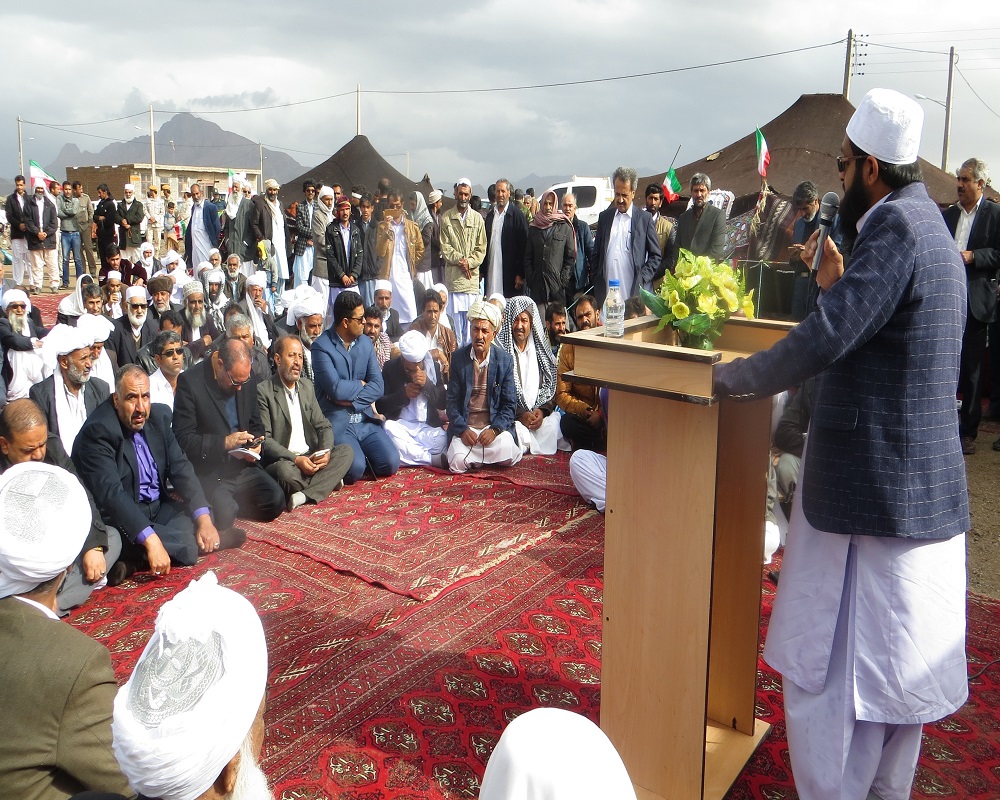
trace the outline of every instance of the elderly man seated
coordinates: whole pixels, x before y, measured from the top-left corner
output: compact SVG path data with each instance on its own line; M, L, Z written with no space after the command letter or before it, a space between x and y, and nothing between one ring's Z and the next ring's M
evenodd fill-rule
M525 296L514 296L507 302L504 313L504 323L496 338L497 345L508 353L514 361L514 379L517 392L517 413L515 430L522 452L529 452L534 455L555 455L560 434L560 415L555 410L554 397L557 383L556 366L535 302Z
M267 673L267 647L261 622L252 604L240 594L219 585L214 572L208 572L161 606L153 633L130 678L115 696L113 715L114 753L131 787L143 797L182 800L226 798L230 800L269 800L272 796L258 762L264 736L264 716Z
M31 387L29 396L45 414L49 430L60 438L67 453L71 452L75 438L89 414L111 394L108 383L91 376L93 339L79 328L61 324L55 326L44 340L42 349L43 359L53 372L49 377Z
M478 466L510 466L520 460L522 452L514 437L517 395L514 379L514 365L511 356L492 343L501 320L499 309L479 298L472 305L466 314L470 328L471 343L457 350L452 359L451 376L447 394L448 433L450 441L447 453L449 469L460 474Z
M196 362L203 359L207 350L213 342L222 335L222 328L216 325L206 310L205 291L201 282L197 280L189 280L184 286L183 291L184 313L184 324L181 335Z
M113 321L115 328L109 340L109 347L116 353L119 365L130 363L137 363L137 354L140 349L148 345L158 332L158 324L149 313L145 287L133 286L125 290L125 315Z
M264 350L269 352L274 341L279 337L273 318L264 295L267 278L267 273L260 271L247 278L240 275L245 281L244 294L237 304L241 311L251 320L254 338L258 341Z
M117 585L126 577L126 566L118 561L122 547L119 531L105 526L92 496L88 493L92 521L86 542L58 593L60 616L85 602L93 590L105 585ZM76 469L58 437L48 429L43 413L30 398L12 401L0 411L0 473L16 464L39 461L62 468L76 477Z
M115 383L115 374L118 368L117 354L107 346L110 337L114 330L114 325L111 320L99 313L85 313L77 319L77 330L89 338L93 339L92 349L91 378L97 378L105 382L109 388Z
M401 464L415 466L428 465L443 466L448 442L446 433L442 426L445 419L446 395L425 335L419 331L411 330L399 339L400 355L388 361L383 369L384 393L375 408L386 417L385 430L399 451Z
M139 365L127 365L120 370L113 395L93 412L77 436L72 455L75 466L94 498L105 522L119 530L126 540L123 558L133 569L150 567L154 575L168 575L172 562L184 565L195 564L199 554L241 545L246 533L235 527L218 532L212 520L210 508L193 468L174 437L169 409L150 403L149 378Z
M4 314L0 321L0 350L5 356L2 368L2 376L6 383L8 401L27 397L31 387L44 378L44 366L41 355L41 338L47 333L29 317L30 302L26 293L18 289L9 289L3 293L1 304Z
M303 347L299 337L284 334L275 345L274 359L276 374L258 386L258 402L265 433L262 455L266 470L285 491L289 512L309 501L317 504L343 484L343 479L353 461L353 449L347 444L334 445L332 426L320 409L311 380L302 378Z
M309 286L300 286L296 291L296 299L290 304L285 321L285 328L298 337L303 345L303 376L314 381L311 349L314 341L324 332L324 315L327 307L324 299Z
M168 274L160 274L151 278L146 285L151 298L149 313L153 319L158 320L164 314L172 310L171 296L174 288L174 282Z
M64 798L86 790L131 794L112 751L111 714L117 685L107 649L58 618L58 591L91 530L91 515L86 493L76 478L58 467L32 460L9 467L0 478L0 516L4 521L0 547L0 706L3 710L4 744L0 748L0 784L4 798Z

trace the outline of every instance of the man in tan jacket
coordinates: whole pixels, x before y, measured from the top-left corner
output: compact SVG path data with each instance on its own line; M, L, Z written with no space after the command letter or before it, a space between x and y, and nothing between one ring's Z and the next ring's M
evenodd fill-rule
M458 348L470 343L469 327L467 312L480 293L480 267L485 257L487 245L484 218L470 207L472 193L471 182L468 178L461 178L455 185L454 193L456 206L442 214L440 236L441 254L445 264L445 283L449 292L449 311L454 320Z
M389 190L384 219L379 222L376 234L376 254L379 260L378 279L391 281L392 287L392 307L398 311L401 325L408 326L420 315L414 293L414 282L417 272L417 267L423 259L424 245L420 229L414 222L404 216L400 192L394 188Z

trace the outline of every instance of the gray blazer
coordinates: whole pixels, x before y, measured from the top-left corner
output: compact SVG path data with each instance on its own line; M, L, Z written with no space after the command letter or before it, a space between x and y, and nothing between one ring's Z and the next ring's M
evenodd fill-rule
M294 461L296 454L288 449L292 430L288 401L280 377L276 374L268 380L260 383L258 387L258 402L265 433L265 439L262 449L262 460L265 465L284 459ZM306 440L310 451L332 448L335 443L331 424L320 409L312 382L303 376L297 384Z
M675 250L683 248L697 255L706 255L716 260L722 259L725 250L726 232L725 214L718 208L709 203L705 208L700 219L696 219L692 208L681 213L676 226Z
M32 386L29 391L29 398L35 402L46 416L49 434L59 435L59 430L55 399L56 381L57 374L53 374L39 383ZM84 404L88 418L98 406L110 396L110 388L106 382L93 376L87 383L84 392Z

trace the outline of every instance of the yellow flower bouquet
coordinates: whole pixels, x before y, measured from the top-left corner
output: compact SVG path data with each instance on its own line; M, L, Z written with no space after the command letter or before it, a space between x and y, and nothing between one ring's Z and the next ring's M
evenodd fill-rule
M644 303L660 320L658 331L669 325L677 331L681 345L690 348L712 350L726 320L735 313L741 313L748 318L754 319L753 291L747 291L743 274L724 262L716 262L706 256L696 256L686 249L680 249L675 272L666 272L657 294L641 289L641 297Z

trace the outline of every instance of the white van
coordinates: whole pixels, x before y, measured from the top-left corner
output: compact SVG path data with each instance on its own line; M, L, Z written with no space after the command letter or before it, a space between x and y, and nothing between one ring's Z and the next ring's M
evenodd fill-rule
M614 199L613 185L609 177L583 177L573 176L569 181L551 186L547 191L554 191L558 198L560 206L563 197L568 191L576 196L577 203L577 217L592 227L596 226L599 214L611 205Z

